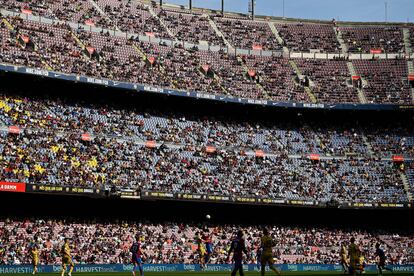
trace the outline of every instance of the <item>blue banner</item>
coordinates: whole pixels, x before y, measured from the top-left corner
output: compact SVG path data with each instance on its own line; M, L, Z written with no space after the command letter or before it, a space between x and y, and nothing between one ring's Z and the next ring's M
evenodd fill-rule
M133 268L133 264L105 264L99 265L83 264L75 265L74 272L82 273L93 272L130 272ZM283 271L296 271L300 272L313 271L328 271L335 272L342 271L342 267L339 265L313 264L283 264L274 266ZM199 264L144 264L144 271L149 272L160 272L183 271L201 271ZM33 269L31 265L4 265L0 267L0 274L32 273ZM204 271L231 271L233 266L230 264L208 264ZM37 272L56 273L61 271L61 265L40 265ZM389 267L395 272L414 272L414 265L390 265ZM243 266L245 271L257 271L259 270L257 266L253 264L247 264ZM365 267L365 271L370 272L376 272L377 270L375 265L369 265Z
M405 110L409 109L414 110L414 105L379 104L349 104L345 103L337 104L310 103L279 102L268 100L264 100L240 98L222 95L209 94L195 91L181 91L163 88L153 87L151 86L126 82L82 76L44 70L11 65L0 64L0 71L21 73L76 82L79 82L92 84L137 91L138 92L145 92L187 97L217 101L254 105L281 107L292 108L323 109L356 110Z

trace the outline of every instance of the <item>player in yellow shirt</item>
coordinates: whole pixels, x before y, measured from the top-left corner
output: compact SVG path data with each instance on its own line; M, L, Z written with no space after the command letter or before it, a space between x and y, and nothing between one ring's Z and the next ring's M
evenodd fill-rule
M199 258L200 268L203 269L205 268L205 257L207 253L205 246L204 247L204 242L202 238L200 233L198 232L196 232L195 240L197 245L197 251L199 255Z
M276 274L280 276L282 275L280 271L279 271L273 266L274 262L273 257L272 248L276 245L274 241L269 234L268 230L265 227L263 230L263 235L261 239L261 246L262 250L261 259L261 275L264 276L265 274L265 268L267 264L271 270Z
M39 256L39 251L36 244L33 244L30 249L30 253L32 261L33 269L33 273L31 274L36 274L38 270Z
M358 269L360 274L365 273L365 265L366 267L365 258L364 256L361 251L359 258L358 267Z
M340 253L340 257L341 261L340 260L343 270L343 274L346 275L347 273L349 264L348 259L348 253L347 251L345 242L344 241L341 245Z
M62 261L62 270L61 275L64 276L67 266L68 264L70 267L70 269L68 275L71 276L74 266L74 263L73 263L70 251L69 240L70 239L66 238L65 237L64 244L61 249Z
M353 236L350 240L350 244L348 249L349 261L349 274L352 275L356 275L356 271L357 271L360 259L360 251L358 245L355 244L355 239Z

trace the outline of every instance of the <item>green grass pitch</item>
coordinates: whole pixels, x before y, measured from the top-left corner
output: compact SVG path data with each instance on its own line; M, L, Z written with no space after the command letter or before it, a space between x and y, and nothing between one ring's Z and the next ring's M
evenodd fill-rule
M230 272L146 272L144 276L160 276L162 275L171 276L230 276ZM283 275L292 276L304 276L313 275L332 276L336 276L343 275L339 272L315 272L284 272ZM131 276L133 273L110 273L106 272L98 273L82 273L72 273L73 276L81 275L88 276L108 276L112 275L117 276L122 276L126 275ZM385 272L384 275L403 276L414 275L413 273L395 273ZM60 273L39 273L36 275L43 276L60 276ZM245 276L260 276L260 272L245 272ZM32 275L30 274L0 274L1 275L11 276L22 275ZM365 273L361 275L379 275L376 273ZM268 272L267 271L266 275L275 275L275 274Z

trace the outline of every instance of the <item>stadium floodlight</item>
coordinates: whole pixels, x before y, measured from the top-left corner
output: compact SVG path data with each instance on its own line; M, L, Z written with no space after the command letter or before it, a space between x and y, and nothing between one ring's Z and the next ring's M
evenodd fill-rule
M252 0L248 2L248 12L251 13L251 18L254 19L255 13L255 8L256 0Z
M385 21L387 24L388 18L388 3L386 2L384 2L385 8Z

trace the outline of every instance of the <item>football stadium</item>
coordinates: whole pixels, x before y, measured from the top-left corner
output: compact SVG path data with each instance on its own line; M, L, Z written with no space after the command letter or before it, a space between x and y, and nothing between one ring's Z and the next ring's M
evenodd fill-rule
M388 21L388 7L391 15L414 10L413 3L401 0L379 2L370 9L361 1L293 0L289 3L326 3L319 13L304 8L304 17L285 17L285 0L237 0L194 1L190 0L0 0L0 275L74 275L97 276L120 275L146 276L247 275L414 275L414 25L410 18ZM345 7L334 20L327 2L351 6L355 1L366 8L363 17L347 18ZM374 6L385 13L385 20L369 17L378 12Z

